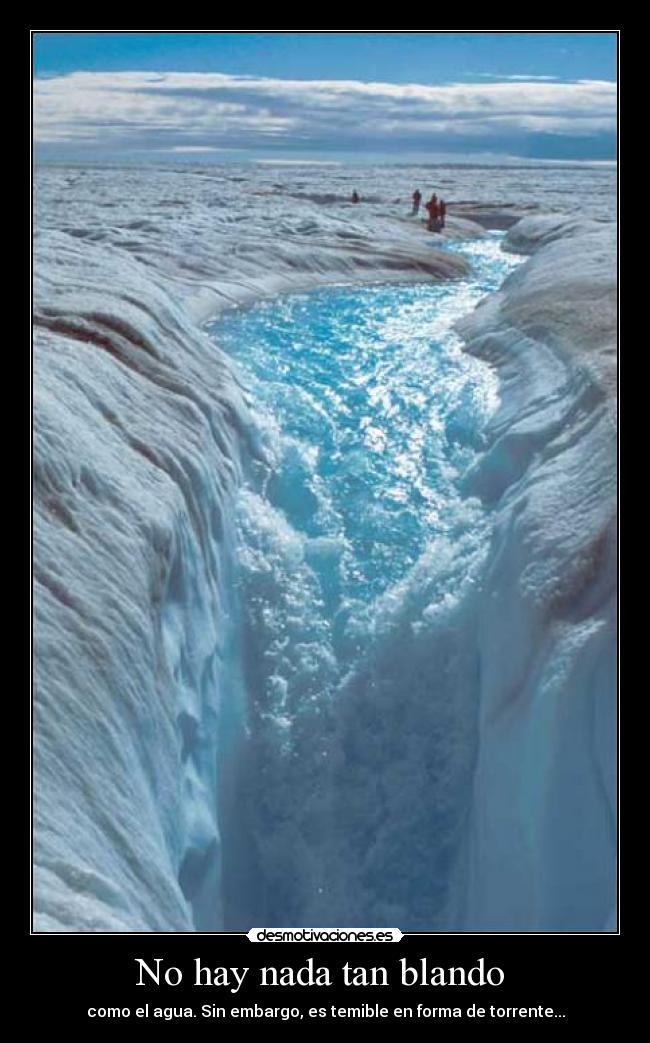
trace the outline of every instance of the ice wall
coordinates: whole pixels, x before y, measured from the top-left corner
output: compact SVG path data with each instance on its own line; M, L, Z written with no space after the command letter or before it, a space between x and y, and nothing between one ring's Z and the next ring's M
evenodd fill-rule
M458 878L460 901L453 914L469 930L612 930L615 923L616 840L616 528L616 313L615 228L612 224L551 218L528 218L512 228L505 245L533 256L507 279L504 288L459 325L469 350L498 368L503 403L492 424L491 447L468 480L468 487L494 506L496 523L478 623L480 674L479 752L466 856L467 876Z
M215 892L219 838L216 794L217 722L224 693L220 666L227 640L228 606L225 599L232 489L237 479L240 435L245 428L245 408L229 367L136 261L113 249L88 245L62 233L48 232L37 238L34 451L35 557L35 924L40 930L191 930L190 897L199 904L204 886Z

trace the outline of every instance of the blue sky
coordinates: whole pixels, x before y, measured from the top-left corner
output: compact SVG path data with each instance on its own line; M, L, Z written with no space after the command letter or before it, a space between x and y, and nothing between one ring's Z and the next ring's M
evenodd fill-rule
M34 33L35 114L37 155L44 159L124 159L150 161L190 158L219 161L272 157L317 158L367 154L393 160L453 158L474 160L488 155L529 159L612 159L615 155L616 105L616 33L577 32L539 33L476 32L464 33L49 33Z

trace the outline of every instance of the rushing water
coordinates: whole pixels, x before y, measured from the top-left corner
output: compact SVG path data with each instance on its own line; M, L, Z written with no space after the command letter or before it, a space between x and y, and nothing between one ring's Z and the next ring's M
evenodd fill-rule
M263 923L395 921L399 926L426 927L440 912L473 758L473 654L463 648L463 629L471 625L471 591L477 583L491 524L480 502L463 496L461 479L483 446L485 424L498 402L496 380L488 366L464 353L452 324L498 286L517 261L500 249L500 234L457 247L473 264L472 276L458 282L332 289L287 297L225 314L213 327L215 339L236 359L254 404L260 449L240 501L240 568L243 620L242 660L249 706L250 742L240 758L237 804L247 809L235 825L225 873L230 926L249 927L256 917Z

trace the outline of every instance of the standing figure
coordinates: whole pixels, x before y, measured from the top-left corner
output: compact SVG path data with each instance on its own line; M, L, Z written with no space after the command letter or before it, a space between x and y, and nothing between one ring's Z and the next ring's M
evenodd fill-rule
M428 223L428 231L434 231L439 214L439 210L437 196L434 192L426 205L429 216Z
M420 207L422 196L421 192L417 188L413 194L413 204L412 215L417 215Z
M439 210L440 224L440 228L444 228L445 226L446 208L447 210L445 201L441 199L439 202Z
M360 202L360 198L358 193L355 189L355 191L353 191L351 199L352 203L358 203Z

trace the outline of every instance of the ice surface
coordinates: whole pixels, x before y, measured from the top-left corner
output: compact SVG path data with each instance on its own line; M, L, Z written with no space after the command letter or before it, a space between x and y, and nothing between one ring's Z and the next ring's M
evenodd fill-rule
M240 438L246 411L228 366L135 261L113 249L92 247L62 233L47 232L37 238L35 378L35 646L36 650L35 843L37 924L49 929L184 929L192 923L177 879L184 866L216 845L214 725L220 696L219 665L225 625L223 570L230 529L230 499L237 475Z
M496 522L479 623L481 670L479 750L468 852L469 880L459 917L474 929L611 930L616 918L616 683L615 679L616 513L616 318L615 227L607 224L528 219L515 227L507 239L534 256L508 278L502 292L459 325L470 350L498 367L503 404L492 422L492 443L468 484L495 504Z
M231 836L232 791L261 760L247 739L247 680L242 674L241 624L233 580L235 494L241 461L264 453L233 367L196 324L225 305L329 283L443 279L466 274L467 264L407 215L413 177L424 187L431 171L391 171L111 170L43 169L37 184L35 398L35 925L38 930L184 930L223 924L221 877L245 863L240 849L222 850L222 836ZM613 244L608 226L530 217L508 234L514 248L534 255L460 330L473 354L497 367L501 405L490 425L487 452L473 463L464 488L491 515L489 541L479 524L452 542L434 539L376 612L375 636L345 682L341 714L322 728L317 715L300 714L298 742L341 757L338 790L289 769L275 746L268 751L269 794L288 788L310 795L302 817L278 822L276 801L264 857L271 863L291 841L295 871L288 873L277 904L309 918L338 909L350 923L364 909L403 925L611 929L613 906L615 779L613 484L615 470L612 409L614 329ZM448 199L565 204L584 175L446 172ZM314 542L306 559L295 529L258 500L249 502L245 518L258 526L262 557L294 568L297 617L309 603L314 560L339 560L337 541ZM609 204L612 180L596 174L584 199L592 217ZM409 903L413 872L399 855L406 838L419 851L417 892ZM410 668L404 673L385 636L409 635ZM313 832L322 821L338 826L325 863ZM370 200L355 207L346 200L360 177ZM315 691L330 664L326 655L314 665ZM476 750L477 767L453 755L469 746ZM244 879L230 899L241 908L248 886ZM449 236L467 235L468 227L452 217ZM524 177L538 180L518 196L513 186ZM382 771L399 735L389 778ZM426 778L410 767L428 764ZM356 829L360 850L348 848Z

